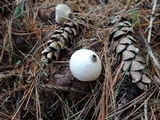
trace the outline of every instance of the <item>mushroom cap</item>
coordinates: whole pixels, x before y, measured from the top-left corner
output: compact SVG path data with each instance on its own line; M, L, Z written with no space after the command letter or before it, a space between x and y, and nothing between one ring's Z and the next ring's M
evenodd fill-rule
M100 59L96 53L94 51L86 49L81 49L77 51L73 53L73 54L70 59L70 64L69 64L71 72L75 78L76 78L81 81L93 81L97 79L101 73L102 67L102 65Z
M71 9L68 5L64 4L60 4L56 6L55 15L55 19L58 24L62 24L68 19L71 17L71 13L72 13Z

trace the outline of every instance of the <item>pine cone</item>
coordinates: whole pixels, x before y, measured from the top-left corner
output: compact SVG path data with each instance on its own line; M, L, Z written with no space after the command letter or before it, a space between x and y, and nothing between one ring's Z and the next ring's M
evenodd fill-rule
M45 63L50 63L53 58L57 60L58 60L59 56L61 52L61 50L63 50L65 46L70 46L75 39L79 36L84 26L84 24L86 20L87 19L82 18L80 19L75 19L69 22L64 23L62 27L54 31L54 32L50 37L48 41L47 39L46 45L47 43L47 47L41 52L42 56L41 61Z
M119 63L123 61L124 61L123 72L128 71L133 83L135 83L139 89L140 88L142 90L147 90L148 86L151 81L144 72L145 66L144 67L145 62L144 61L139 55L139 49L135 47L136 38L135 40L133 37L134 31L130 22L124 19L122 19L116 26L110 34L111 45L113 52L114 56L117 56L117 62ZM118 19L117 17L110 22L110 24L115 24Z

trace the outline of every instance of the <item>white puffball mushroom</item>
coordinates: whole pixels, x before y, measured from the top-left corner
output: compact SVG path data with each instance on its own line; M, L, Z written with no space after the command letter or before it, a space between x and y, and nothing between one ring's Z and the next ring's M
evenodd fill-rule
M102 66L99 56L93 51L88 49L80 49L73 53L73 54L70 59L70 63L69 65L71 72L75 78L76 78L81 81L93 81L97 79L100 75L101 74Z
M55 19L58 24L62 24L70 18L72 14L71 8L67 5L65 4L60 4L56 6L55 13Z

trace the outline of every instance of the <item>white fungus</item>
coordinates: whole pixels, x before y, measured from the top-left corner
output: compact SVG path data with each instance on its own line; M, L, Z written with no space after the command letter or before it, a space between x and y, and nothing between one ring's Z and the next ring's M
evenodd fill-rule
M55 17L56 23L61 24L62 24L70 18L72 13L71 9L68 5L64 4L60 4L56 6L55 15Z
M102 67L102 65L100 59L96 53L94 51L86 49L81 49L79 50L74 53L73 54L70 59L70 66L69 64L71 72L75 78L76 78L81 81L93 81L97 79L101 73Z

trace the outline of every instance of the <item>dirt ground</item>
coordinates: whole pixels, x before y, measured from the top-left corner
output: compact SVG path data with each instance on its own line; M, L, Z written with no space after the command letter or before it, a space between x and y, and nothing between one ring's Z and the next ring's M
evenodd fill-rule
M160 63L160 4L159 0L88 0L14 0L1 0L0 3L0 120L85 120L160 120ZM72 19L77 19L81 17L87 18L84 23L84 26L78 23L78 27L80 27L72 37L71 41L66 40L65 47L60 49L60 55L58 59L51 59L50 64L46 64L41 61L42 52L46 47L46 43L54 33L55 30L63 29L65 26L57 24L55 20L55 7L62 2L70 6L73 13ZM87 48L95 51L101 59L102 65L102 71L97 80L90 82L82 82L73 77L70 71L69 62L71 55L77 50L82 48ZM134 37L134 46L138 47L138 52L133 52L133 55L138 55L143 58L142 64L145 68L129 72L132 68L128 70L122 70L124 65L123 56L121 53L117 53L114 49L121 43L115 41L118 41L119 37L115 37L115 33L112 34L112 31L116 30L116 25L127 20L131 24L130 28L134 30L133 34L125 32L125 36L129 34ZM132 79L138 76L144 76L144 73L147 77L148 82L134 82ZM119 16L119 18L113 23L115 16ZM128 43L124 43L125 46L128 48ZM132 62L134 59L128 59ZM131 73L140 73L133 75Z

